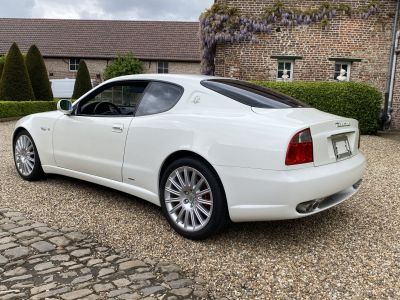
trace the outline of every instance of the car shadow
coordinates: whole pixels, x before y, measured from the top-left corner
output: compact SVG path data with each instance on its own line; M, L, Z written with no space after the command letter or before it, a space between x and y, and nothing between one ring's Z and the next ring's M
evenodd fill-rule
M340 205L321 213L303 218L290 220L258 222L234 223L230 222L226 229L208 239L200 241L194 241L186 240L189 243L198 243L206 245L218 245L230 240L244 245L249 244L254 245L254 239L258 239L263 243L268 242L269 244L306 243L314 243L319 240L325 240L330 238L330 233L343 229L346 225L351 217ZM94 193L100 193L110 199L116 207L129 210L133 212L140 210L144 211L156 222L164 228L166 234L172 234L177 236L176 241L180 243L186 239L177 234L170 228L159 207L147 201L123 192L92 183L64 176L51 174L47 178L48 184L52 181L57 182L68 183L79 189L87 190Z
M127 193L98 184L66 176L55 174L47 174L46 178L48 182L54 181L57 182L69 183L75 186L79 189L81 188L87 190L100 193L103 195L105 194L112 197L116 204L118 203L144 206L147 208L151 208L158 211L158 206L151 203L143 199L134 196Z
M380 138L397 142L400 142L400 131L396 130L392 130L394 131L380 132L379 132L375 135Z
M332 229L332 227L336 227L342 225L345 217L343 213L338 213L341 208L331 208L330 210L321 212L315 215L309 216L303 218L277 221L252 222L240 223L232 223L230 228L226 231L228 235L239 235L241 234L245 235L250 233L253 237L259 234L264 236L267 235L270 240L277 239L281 239L283 235L287 237L297 238L298 237L306 237L310 239L318 238L329 233ZM340 214L341 218L337 218Z

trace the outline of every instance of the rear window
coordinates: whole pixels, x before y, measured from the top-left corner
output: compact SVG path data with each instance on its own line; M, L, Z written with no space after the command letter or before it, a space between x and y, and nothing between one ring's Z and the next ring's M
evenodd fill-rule
M230 79L212 79L202 81L201 84L205 87L241 103L249 106L258 108L277 109L289 108L308 107L307 105L291 97L271 90L257 85L242 81Z

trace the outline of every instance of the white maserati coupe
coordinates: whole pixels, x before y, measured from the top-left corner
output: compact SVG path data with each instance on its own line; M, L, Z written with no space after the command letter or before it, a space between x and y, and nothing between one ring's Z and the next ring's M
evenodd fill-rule
M60 100L57 111L36 114L22 118L17 124L12 138L16 169L24 180L37 180L50 173L73 177L109 187L142 198L160 206L168 221L176 231L187 238L202 239L222 229L229 221L238 222L291 219L312 215L330 208L349 198L358 191L366 164L364 156L359 152L359 130L357 121L321 112L285 95L242 81L214 77L179 75L140 75L120 77L104 82L72 104L69 100Z

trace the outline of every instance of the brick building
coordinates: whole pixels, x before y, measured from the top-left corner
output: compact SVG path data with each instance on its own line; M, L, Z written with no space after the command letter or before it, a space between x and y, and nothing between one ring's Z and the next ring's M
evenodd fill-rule
M399 2L395 0L381 0L380 5L381 12L366 19L356 16L339 15L332 20L326 29L322 29L320 24L298 26L290 28L274 26L272 34L258 34L258 43L245 42L224 44L218 44L215 62L215 71L216 75L245 79L268 80L281 80L285 68L291 80L313 81L317 80L328 81L335 81L341 69L346 69L346 80L365 82L377 87L384 93L388 90L389 68L391 53L393 46L394 38L393 34L399 29L399 25L394 26ZM265 0L215 0L216 3L238 8L241 15L249 16L259 16L268 6L272 7L277 1ZM400 58L398 57L394 88L393 103L393 126L400 129ZM327 1L311 0L296 1L292 0L285 0L281 2L287 7L298 9L313 9L319 7ZM328 3L335 4L348 4L355 10L365 7L368 2L356 0L335 0Z
M37 44L43 56L51 79L75 78L80 58L85 60L93 80L102 81L103 72L108 63L119 54L126 54L131 52L138 58L144 62L145 72L150 73L181 73L196 74L200 73L200 44L198 36L198 30L199 26L197 22L169 22L147 21L119 21L85 20L28 19L7 19L0 19L0 55L6 54L13 42L17 42L22 52L26 53L32 44Z

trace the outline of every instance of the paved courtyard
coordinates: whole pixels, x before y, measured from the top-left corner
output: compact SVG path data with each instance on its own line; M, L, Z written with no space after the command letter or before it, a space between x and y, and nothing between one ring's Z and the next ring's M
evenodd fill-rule
M0 208L0 299L62 299L66 300L81 299L162 299L170 300L201 298L208 298L207 292L198 283L193 291L194 281L184 277L179 267L174 264L159 264L149 259L143 261L129 258L97 243L83 234L67 228L57 230L44 224L27 219L19 212L8 209Z
M71 289L62 294L79 289L95 295L95 284L110 284L110 291L102 292L105 297L111 292L128 287L135 298L145 287L135 288L137 284L132 279L138 274L154 274L155 278L149 279L149 286L166 289L159 294L167 292L169 297L175 297L171 292L176 287L169 284L170 280L190 279L181 283L191 288L201 284L198 291L203 292L203 284L209 294L209 298L226 296L230 299L400 299L400 133L362 137L362 149L368 160L368 167L360 192L348 201L330 210L309 218L288 221L235 224L219 235L202 242L188 241L177 235L169 226L158 207L131 196L92 184L60 176L50 176L45 180L33 183L23 181L16 173L12 159L10 137L15 122L0 123L0 206L21 212L31 220L48 224L52 228L70 228L74 231L84 233L109 249L105 251L91 240L73 241L62 249L57 248L48 256L68 255L70 261L79 266L77 270L69 270L70 266L61 266L64 262L41 257L30 258L40 253L29 245L32 252L23 258L21 271L14 271L18 266L7 268L1 266L5 271L14 270L13 277L31 275L36 288L53 282ZM72 277L64 278L57 275L45 278L51 274L38 276L39 270L30 267L33 259L32 267L49 261L54 265L49 270L62 267L60 274L76 272ZM121 259L127 258L131 260L144 262L147 267L139 267L120 272ZM19 293L32 293L30 288L13 286L19 283L1 282L7 278L2 274L0 284ZM72 256L74 249L65 247L90 248L90 254L80 257ZM176 265L180 271L163 273L159 264ZM101 270L113 268L114 272L107 280L98 274ZM91 259L102 259L98 266L86 266ZM107 258L117 253L122 257L107 263ZM69 287L73 280L84 280L93 276L89 281L76 283ZM39 237L44 234L35 229L24 232L34 231ZM5 259L18 260L4 256L5 248L0 253ZM45 235L44 241L51 243L51 237ZM174 278L170 273L179 273L179 279ZM11 229L0 229L8 235ZM125 279L132 281L124 287ZM91 257L87 262L82 257Z

